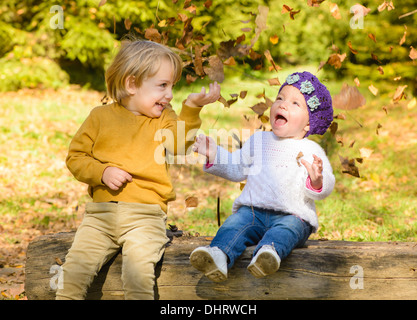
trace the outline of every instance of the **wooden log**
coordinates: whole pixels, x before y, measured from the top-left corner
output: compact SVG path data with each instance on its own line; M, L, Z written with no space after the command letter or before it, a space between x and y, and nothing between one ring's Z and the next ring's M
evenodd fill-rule
M167 247L163 258L156 268L156 278L155 297L162 300L231 299L403 299L415 299L417 295L417 243L385 242L358 242L309 240L304 248L295 249L282 263L277 273L261 279L254 278L246 269L251 259L254 247L249 247L237 261L235 265L229 272L228 280L221 283L213 283L189 264L189 255L197 246L210 244L210 238L202 237L183 237L174 239ZM27 253L25 290L28 299L55 299L53 287L57 284L58 263L63 262L72 242L74 233L59 233L40 237L30 243ZM119 254L104 266L89 289L87 299L123 299L121 276L121 255Z

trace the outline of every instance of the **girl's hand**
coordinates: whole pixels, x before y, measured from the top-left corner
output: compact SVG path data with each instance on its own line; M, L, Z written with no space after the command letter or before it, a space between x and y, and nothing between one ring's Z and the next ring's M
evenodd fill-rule
M318 190L322 188L323 182L323 177L322 173L323 169L323 164L321 158L320 158L315 155L313 155L314 160L312 164L303 159L301 159L301 163L305 166L309 175L311 181L311 185L314 189Z
M193 146L193 151L203 155L206 156L208 163L214 163L215 158L217 153L217 145L215 141L211 138L202 134L195 138L197 139L196 140Z
M220 85L216 82L209 84L209 91L210 92L206 93L206 89L203 87L200 93L191 93L188 97L185 103L187 106L194 107L201 107L207 104L213 103L213 102L217 101L220 97Z
M116 191L120 188L126 183L132 181L132 177L130 174L123 170L116 167L108 167L104 170L102 178L102 182L112 190Z

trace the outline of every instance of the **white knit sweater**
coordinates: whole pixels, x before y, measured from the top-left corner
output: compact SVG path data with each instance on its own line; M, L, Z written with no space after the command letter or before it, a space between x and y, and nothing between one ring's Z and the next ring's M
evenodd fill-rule
M323 199L331 193L334 187L335 181L331 165L323 149L316 143L306 138L300 140L290 139L281 139L275 136L273 132L258 131L245 142L241 149L231 153L219 146L214 163L211 167L204 167L205 171L232 181L239 181L248 180L241 194L235 201L233 205L233 214L243 205L280 211L295 215L308 222L313 228L314 233L318 228L318 221L314 201ZM312 163L314 154L323 160L323 186L321 192L313 191L306 187L306 182L308 175L306 168L299 161L302 152L302 159Z

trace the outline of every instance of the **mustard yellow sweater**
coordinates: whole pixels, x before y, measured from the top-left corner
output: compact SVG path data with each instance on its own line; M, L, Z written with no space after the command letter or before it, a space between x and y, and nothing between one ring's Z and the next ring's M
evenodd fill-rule
M167 107L159 118L150 118L146 116L138 116L116 103L94 108L73 138L70 145L68 155L66 160L67 166L76 179L89 185L89 193L95 202L121 201L148 204L159 204L166 213L168 202L175 199L175 195L166 163L164 159L166 149L173 154L184 154L193 143L196 131L201 125L199 114L201 108L195 108L184 105L178 117L171 107ZM127 182L123 187L116 191L110 189L101 181L104 169L109 166L114 166L126 171L133 177L132 182Z

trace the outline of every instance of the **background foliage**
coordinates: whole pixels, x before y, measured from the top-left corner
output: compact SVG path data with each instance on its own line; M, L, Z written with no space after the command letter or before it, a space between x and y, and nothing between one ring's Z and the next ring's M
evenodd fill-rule
M105 90L103 73L122 37L127 33L135 33L144 38L147 29L152 26L161 34L165 34L165 42L174 48L185 32L184 16L189 19L192 39L185 47L190 53L196 45L212 45L202 56L214 55L219 49L222 41L236 40L243 35L247 37L242 43L248 44L253 37L256 26L255 21L259 5L269 7L267 26L252 49L261 55L253 61L246 56L236 57L241 71L244 67L248 70L269 66L263 52L268 49L278 66L283 67L308 64L317 67L333 53L347 54L340 68L336 69L329 65L324 66L323 73L332 78L359 77L361 81L390 81L398 75L415 91L417 73L413 61L409 57L410 47L417 42L415 28L417 15L411 15L399 20L400 16L415 9L415 2L410 0L395 1L395 10L377 10L385 1L379 0L362 1L362 5L371 10L363 19L363 28L353 29L349 23L354 16L349 10L358 2L346 0L332 2L325 1L315 7L308 6L308 1L256 0L191 1L165 0L138 1L130 0L67 0L59 1L27 0L23 1L5 0L0 3L0 71L1 75L0 90L8 91L26 87L49 87L56 88L75 83L101 90ZM49 12L54 5L61 5L63 12L63 29L53 29L50 25L51 19L56 18L57 12ZM284 5L291 9L296 14L283 13ZM352 53L348 46L349 41L357 53ZM376 41L369 39L368 34L374 34ZM405 31L406 35L405 41L399 45ZM377 70L378 66L383 67L384 74Z

